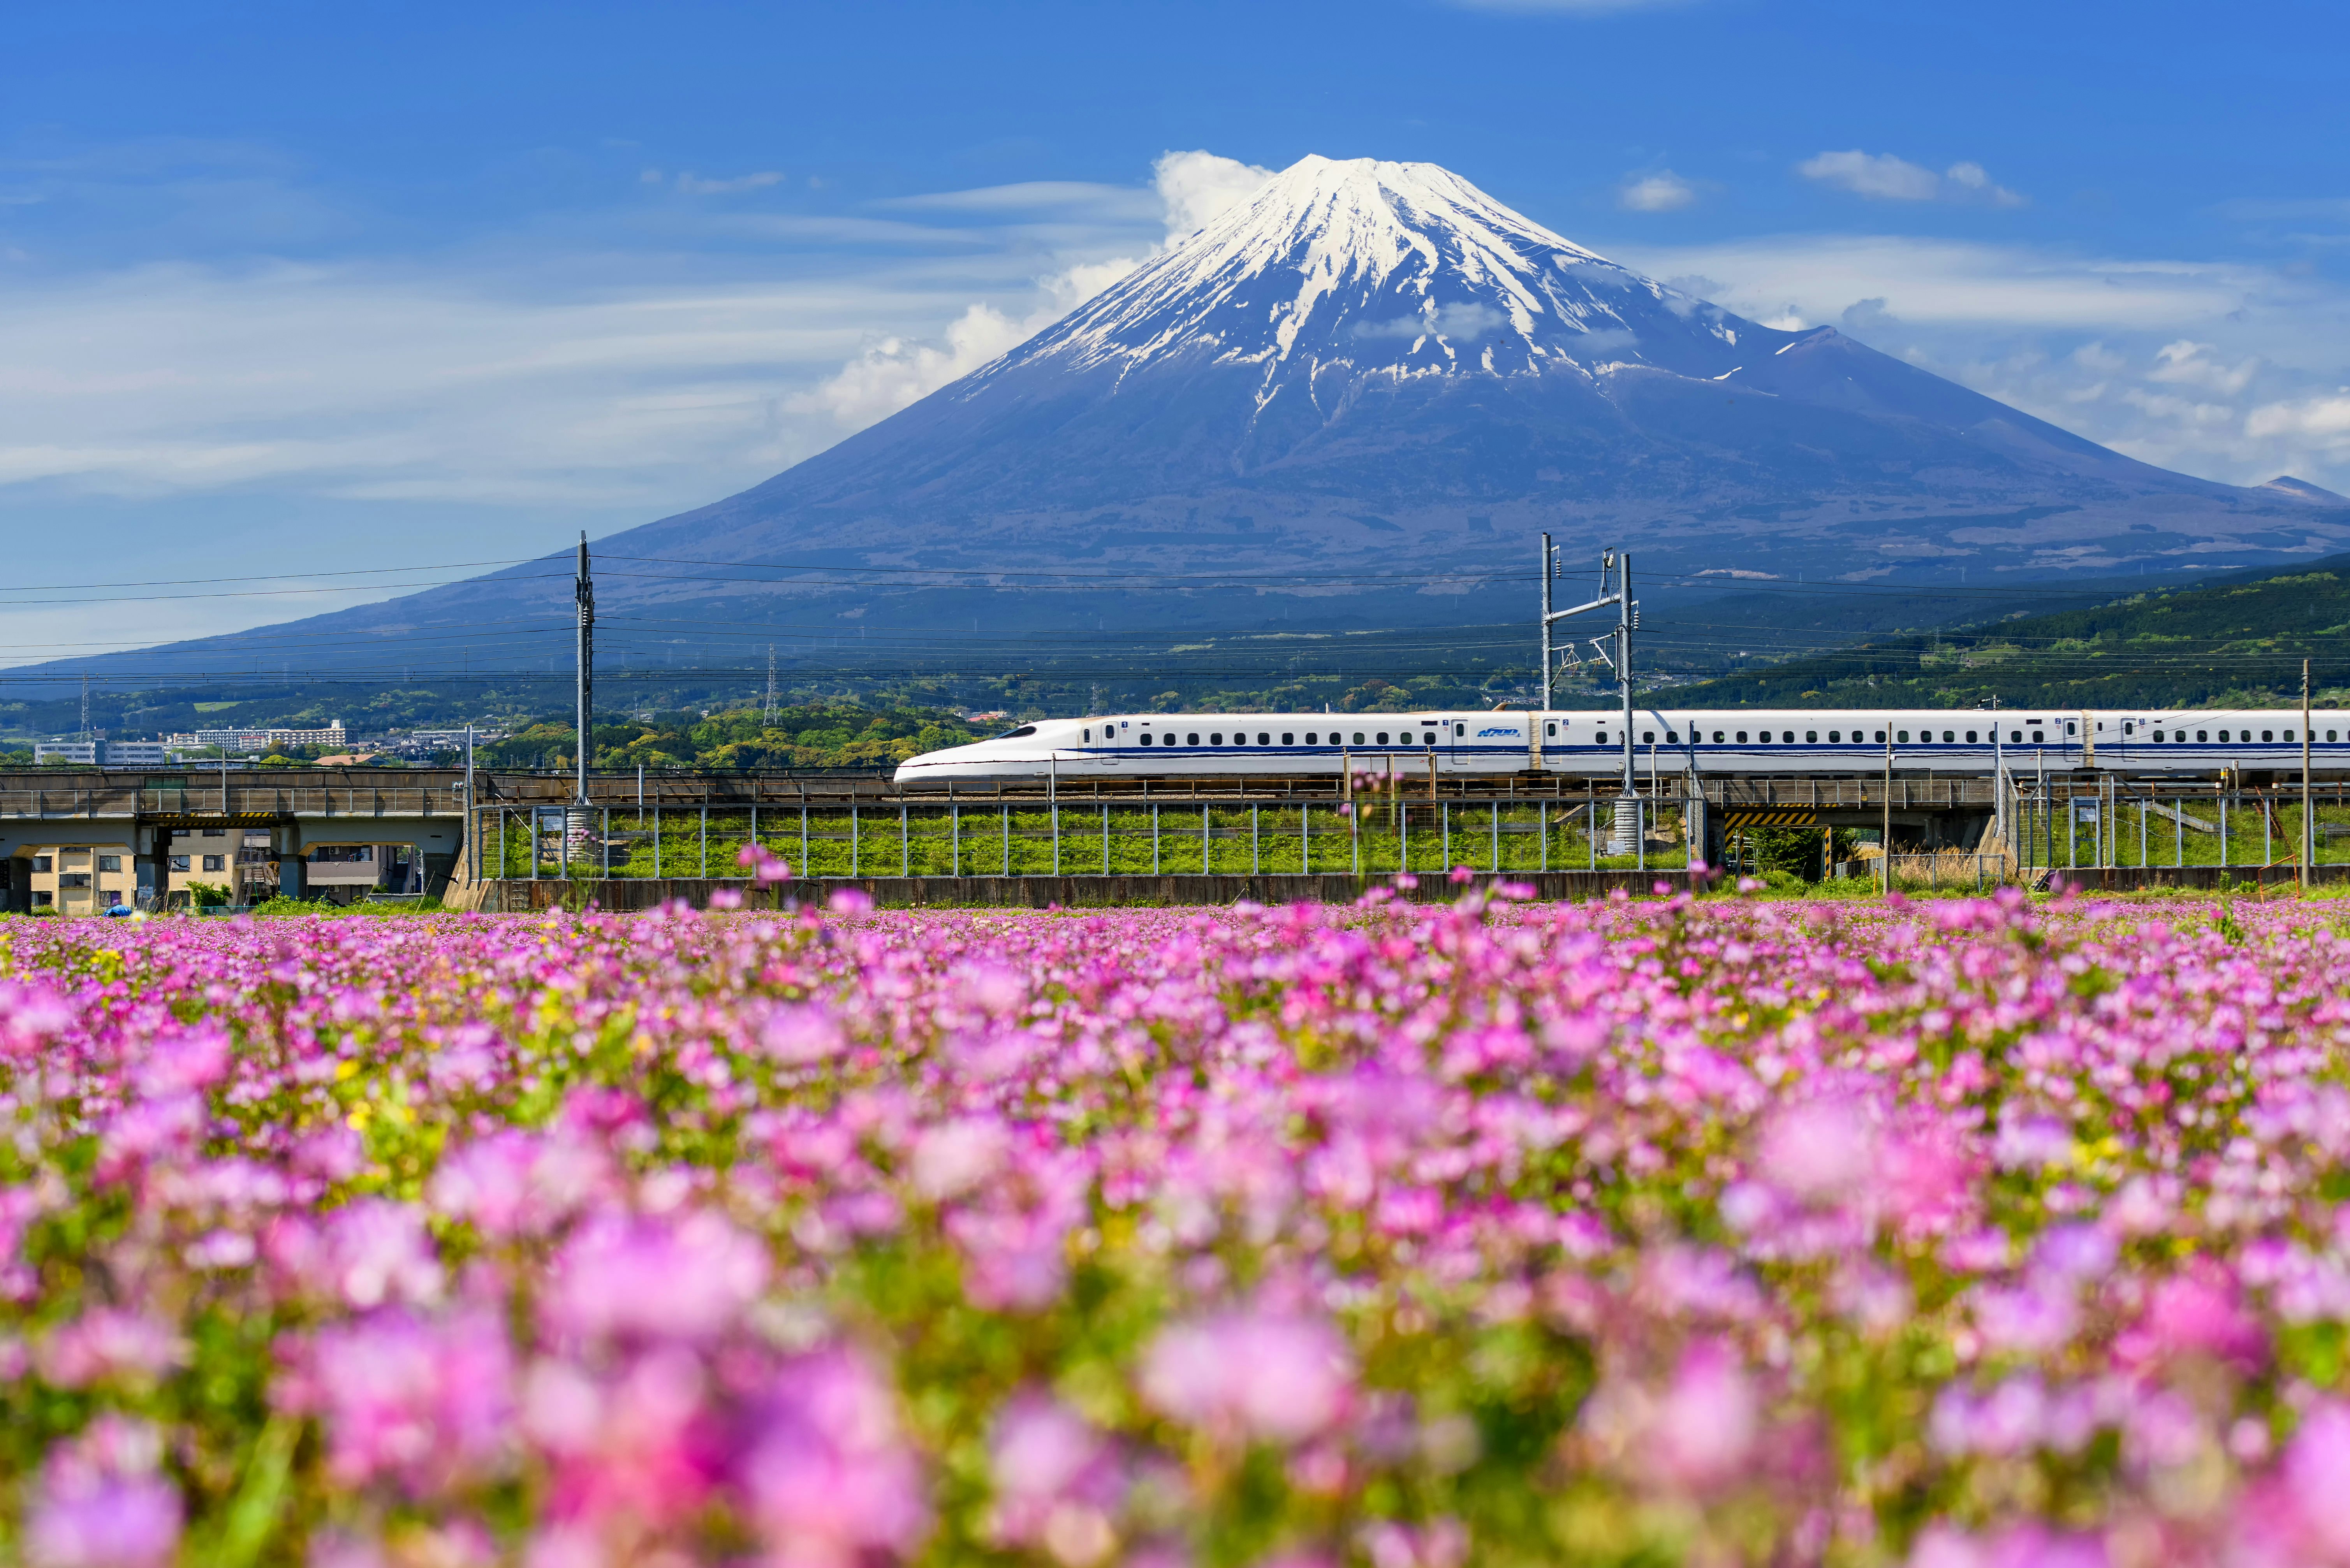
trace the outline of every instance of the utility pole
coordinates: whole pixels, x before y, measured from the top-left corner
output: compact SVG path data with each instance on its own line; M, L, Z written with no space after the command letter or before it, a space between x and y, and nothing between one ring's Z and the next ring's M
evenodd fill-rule
M1891 890L1892 856L1892 843L1890 832L1891 810L1890 806L1894 756L1891 718L1889 712L1887 719L1885 763L1883 781L1880 855L1884 895L1889 898Z
M1552 608L1552 578L1555 575L1557 556L1548 534L1541 535L1543 559L1542 604L1543 707L1545 717L1551 710L1555 658L1552 627L1561 620L1612 606L1617 610L1617 626L1600 652L1617 675L1621 725L1621 786L1610 850L1614 855L1638 851L1642 806L1636 791L1636 752L1633 733L1632 634L1638 627L1638 606L1631 597L1629 552L1618 548L1602 553L1598 597L1564 611Z
M2305 891L2314 884L2312 866L2316 840L2314 820L2312 780L2311 690L2311 660L2304 659L2302 675L2302 783L2303 809L2300 882Z
M583 530L579 535L575 587L577 613L577 726L576 763L577 805L584 809L589 803L588 785L589 765L593 751L592 715L594 597L588 544Z
M475 793L475 727L470 721L466 727L464 762L465 772L464 793L466 806L464 842L469 885L480 880L480 859L478 849L479 815Z
M86 741L90 739L89 691L90 678L86 670L81 679L79 722L79 739Z

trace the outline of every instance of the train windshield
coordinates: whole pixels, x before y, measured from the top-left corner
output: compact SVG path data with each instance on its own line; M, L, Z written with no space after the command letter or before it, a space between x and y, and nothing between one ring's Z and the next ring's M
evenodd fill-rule
M996 737L997 741L1028 737L1036 733L1036 727L1033 725L1025 725L1007 732Z

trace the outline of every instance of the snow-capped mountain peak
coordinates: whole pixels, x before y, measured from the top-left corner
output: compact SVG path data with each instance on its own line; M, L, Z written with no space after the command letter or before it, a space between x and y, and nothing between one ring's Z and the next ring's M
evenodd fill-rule
M1713 376L1733 369L1741 337L1762 329L1647 278L1559 235L1435 164L1306 157L992 369L1008 371L1029 365L1076 369L1115 365L1122 376L1164 359L1260 366L1260 400L1299 376L1315 384L1364 375L1601 373L1627 363Z

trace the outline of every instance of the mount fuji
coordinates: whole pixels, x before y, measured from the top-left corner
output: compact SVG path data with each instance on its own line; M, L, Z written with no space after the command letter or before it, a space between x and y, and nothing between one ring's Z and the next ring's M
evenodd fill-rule
M1775 330L1640 275L1544 228L1441 167L1310 156L1001 358L749 491L601 541L598 556L700 566L607 583L604 603L665 607L680 619L915 626L1183 628L1515 618L1529 612L1534 535L1548 529L1571 554L1629 544L1648 577L1724 574L1981 583L2276 560L2345 547L2350 504L2299 481L2247 490L2141 463L1825 328ZM544 563L302 624L360 636L535 617L568 600Z

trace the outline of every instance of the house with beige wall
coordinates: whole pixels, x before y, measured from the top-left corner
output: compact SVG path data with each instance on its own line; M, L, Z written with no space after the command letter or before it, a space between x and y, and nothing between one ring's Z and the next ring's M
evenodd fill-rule
M26 846L16 851L17 870L29 892L33 910L52 909L63 915L86 916L99 913L117 903L130 903L137 892L132 850L128 842L97 842Z

